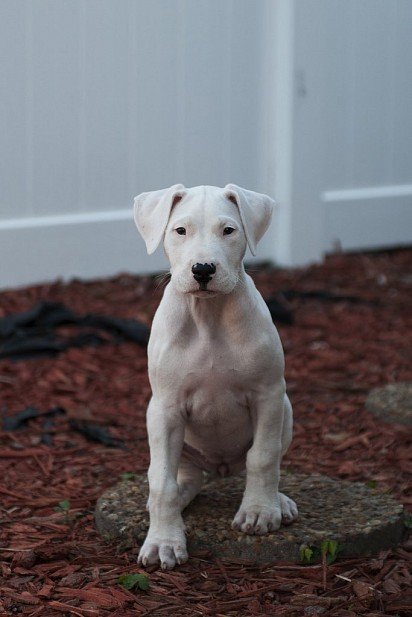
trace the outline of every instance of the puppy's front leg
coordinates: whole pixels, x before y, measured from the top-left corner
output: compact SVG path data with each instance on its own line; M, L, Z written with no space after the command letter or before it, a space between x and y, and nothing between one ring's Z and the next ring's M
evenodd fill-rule
M285 413L291 413L290 403L285 395L285 385L283 379L269 391L260 395L252 414L254 423L254 436L253 443L247 454L246 465L246 485L241 505L232 523L233 528L249 534L263 535L279 528L283 516L290 516L291 520L297 516L297 508L293 501L278 492L281 458L288 443L282 445L282 434L285 441L290 441L290 435L285 435L284 428Z
M183 563L188 559L183 521L180 512L180 503L178 487L176 479L178 466L184 438L184 420L181 414L160 401L153 398L149 404L147 415L147 423L151 460L148 473L149 487L149 495L148 506L150 514L150 526L147 536L139 554L138 561L145 565L153 564L160 561L162 569L172 569L176 563Z

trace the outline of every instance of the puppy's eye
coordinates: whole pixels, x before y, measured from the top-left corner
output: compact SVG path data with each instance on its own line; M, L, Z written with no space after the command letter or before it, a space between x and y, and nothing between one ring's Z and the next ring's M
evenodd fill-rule
M180 235L186 235L186 229L183 227L177 227L175 231Z
M225 227L223 231L224 236L225 235L229 235L232 234L235 230L234 228L230 227Z

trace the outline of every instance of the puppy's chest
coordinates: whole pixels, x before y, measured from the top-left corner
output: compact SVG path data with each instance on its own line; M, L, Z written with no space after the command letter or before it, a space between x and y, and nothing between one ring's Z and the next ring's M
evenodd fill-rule
M252 354L238 346L228 344L218 340L198 340L189 347L186 352L182 350L181 358L182 362L181 378L183 383L187 386L195 388L206 387L211 390L219 389L223 386L238 388L247 381L253 379L254 367L250 361Z
M189 418L189 425L203 426L218 430L222 422L226 424L232 421L239 422L240 417L246 415L254 384L245 366L240 362L236 365L231 355L222 353L221 355L216 354L212 356L200 355L197 362L187 366L176 393L180 405L185 408Z
M205 340L199 339L191 340L191 344L164 348L154 361L153 376L160 388L166 387L171 397L178 399L180 404L186 403L189 408L202 409L211 406L243 405L250 392L256 385L257 377L255 363L252 358L256 355L247 349L217 339Z

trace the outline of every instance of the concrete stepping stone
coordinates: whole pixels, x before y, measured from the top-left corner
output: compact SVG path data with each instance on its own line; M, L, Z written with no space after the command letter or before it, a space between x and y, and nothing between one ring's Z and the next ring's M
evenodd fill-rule
M408 426L412 426L412 382L399 382L382 387L373 389L369 394L366 401L366 406L367 410L386 422L403 424Z
M361 555L371 553L394 546L402 540L406 530L403 520L403 506L387 494L363 484L332 479L321 475L308 475L287 473L281 479L281 490L297 502L299 509L299 519L292 524L266 536L250 536L231 530L231 522L240 503L245 481L244 477L238 476L212 481L205 485L202 491L183 513L187 535L189 551L210 550L214 555L227 558L238 558L263 563L285 560L298 562L302 560L305 547L312 549L314 556L318 555L322 540L333 540L337 542L339 555ZM135 481L123 481L106 491L98 500L95 512L95 520L100 533L108 540L118 539L128 544L135 538L141 545L148 529L149 517L145 507L148 493L147 478L143 475L137 477Z

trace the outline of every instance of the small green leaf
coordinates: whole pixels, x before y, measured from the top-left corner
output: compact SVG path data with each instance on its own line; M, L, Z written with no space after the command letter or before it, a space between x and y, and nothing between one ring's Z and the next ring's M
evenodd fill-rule
M404 524L408 529L412 528L412 515L408 513L405 513L404 518Z
M60 501L58 505L53 509L56 511L60 511L65 512L67 513L70 509L70 502L67 498L66 500Z
M377 486L377 481L375 480L369 480L366 482L366 486L371 489L375 489Z
M150 582L147 575L142 573L131 573L121 575L118 579L118 583L126 589L130 591L136 588L140 589L144 591L149 591Z
M302 545L300 548L300 560L304 563L311 563L311 561L313 557L313 551L310 547L306 545Z
M329 540L329 554L333 557L335 557L337 553L338 549L338 542L334 540Z
M120 479L123 481L134 481L136 477L136 474L133 472L125 472L121 474L120 475Z
M323 540L321 544L321 553L323 557L326 557L327 564L331 564L336 559L338 548L338 542L334 540Z
M332 540L323 540L321 544L321 553L325 555L329 554L333 557L336 555L338 544L336 541Z

